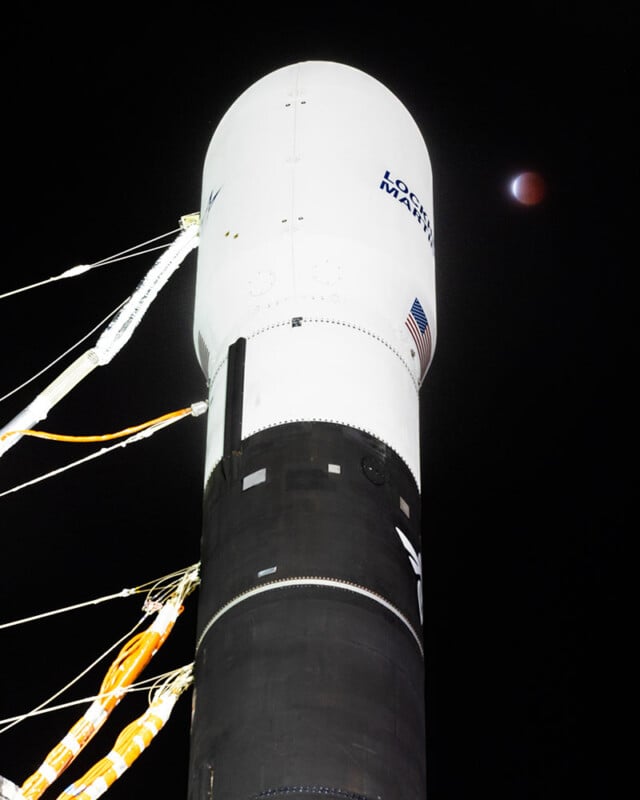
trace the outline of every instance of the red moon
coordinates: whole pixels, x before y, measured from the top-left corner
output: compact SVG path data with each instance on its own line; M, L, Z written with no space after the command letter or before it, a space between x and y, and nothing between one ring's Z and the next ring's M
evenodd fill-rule
M535 172L524 172L515 178L511 184L511 192L514 198L520 203L524 205L535 205L541 202L545 194L545 183L541 175Z

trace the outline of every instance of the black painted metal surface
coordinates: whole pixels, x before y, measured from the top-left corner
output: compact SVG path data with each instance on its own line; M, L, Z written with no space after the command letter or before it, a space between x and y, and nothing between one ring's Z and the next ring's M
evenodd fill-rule
M426 795L424 677L419 577L414 553L420 553L420 496L407 466L390 448L363 432L336 424L298 421L256 433L224 457L212 475L205 493L189 800L252 800L260 798L366 800L424 800Z

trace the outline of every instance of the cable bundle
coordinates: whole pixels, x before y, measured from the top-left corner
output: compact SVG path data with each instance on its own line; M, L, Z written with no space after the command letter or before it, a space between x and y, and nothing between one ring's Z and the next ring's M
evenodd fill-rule
M181 670L156 691L148 708L140 717L123 729L110 752L93 766L81 779L73 783L59 796L57 800L94 800L102 795L132 764L150 743L167 721L179 696L192 683L192 664Z
M184 575L174 592L162 604L153 623L144 631L132 637L123 647L105 675L98 697L58 744L52 749L38 769L23 783L21 790L25 800L36 800L70 764L102 726L127 690L165 641L183 608L182 601L196 587L198 580L196 569Z

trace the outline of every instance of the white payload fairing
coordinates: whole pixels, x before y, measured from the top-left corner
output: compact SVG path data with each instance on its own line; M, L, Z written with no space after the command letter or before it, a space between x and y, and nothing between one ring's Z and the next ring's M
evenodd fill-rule
M222 458L227 349L239 336L247 339L242 438L289 421L324 421L347 425L368 432L393 448L405 461L419 484L418 391L433 352L436 332L433 239L432 176L426 148L418 128L406 109L383 85L356 69L331 63L311 62L283 68L257 82L236 101L215 131L204 167L195 321L200 362L211 384L206 476Z
M213 135L204 166L194 330L197 353L209 386L202 561L190 775L190 800L253 798L326 798L422 800L426 793L421 563L419 390L433 356L436 332L432 173L422 134L404 105L381 83L357 69L334 63L309 61L277 69L246 90L229 109Z

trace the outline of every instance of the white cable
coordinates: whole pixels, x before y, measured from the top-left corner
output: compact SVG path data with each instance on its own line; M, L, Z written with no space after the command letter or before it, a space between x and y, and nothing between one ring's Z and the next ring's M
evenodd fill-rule
M28 718L54 712L78 705L83 705L89 703L118 694L122 694L122 687L119 687L109 692L106 692L93 696L82 698L53 706L49 706L45 708L40 708L36 710L12 717L0 719L0 725L16 721L20 721ZM127 693L153 690L160 681L165 682L178 675L191 665L185 665L185 666L154 676L143 679L135 683L130 684L127 688Z
M185 415L172 418L156 424L127 438L122 441L108 447L104 447L85 457L75 461L11 488L0 493L0 498L47 479L91 460L99 457L118 448L124 447L131 443L139 441L152 435L160 429L179 421L190 416L186 413Z
M138 248L157 241L162 238L179 232L182 228L175 228L166 233L143 242L138 245L128 248L100 261L94 262L94 266L100 266L111 263L117 260L122 260L122 257ZM158 247L163 247L166 245L162 245Z
M65 278L72 277L85 273L96 268L110 264L123 259L119 257L128 254L125 258L130 258L152 251L148 250L137 253L131 252L137 249L174 233L180 229L176 229L165 234L158 236L115 254L112 256L90 264L74 266L57 275L23 287L0 294L0 300ZM161 245L151 250L159 249L167 245Z
M50 384L21 412L0 430L0 435L13 431L30 429L47 416L52 407L98 366L108 364L127 342L158 293L185 258L198 244L199 224L192 223L187 225L160 257L119 312L99 338L95 347L85 352L68 367ZM19 433L0 440L0 457L23 437Z
M5 400L38 378L76 348L92 334L119 311L130 298L126 298L86 334L74 344L38 372L18 386L1 397L0 402Z
M94 350L90 349L84 353L68 366L61 374L31 401L25 408L0 430L0 435L14 431L32 429L40 420L45 419L51 408L94 369L99 365L98 357ZM22 438L22 434L16 434L0 440L0 456L2 455Z
M139 590L150 585L152 591L157 587L161 585L163 581L178 578L179 580L170 582L169 587L177 585L182 577L182 576L191 571L199 569L200 562L196 563L168 574L158 579L154 579L146 582L137 587Z
M104 652L81 672L63 687L29 712L14 718L12 722L0 728L0 735L4 732L41 709L47 706L50 702L58 697L76 683L111 652L129 638L143 623L149 615L145 614L126 634L113 644Z
M117 256L116 255L102 261L89 265L90 269L110 265L114 263L150 253L158 250L165 249L170 245L165 244L157 245L157 246L126 255ZM65 278L70 276L66 274L74 270L81 270L76 274L82 274L85 270L84 265L79 265L81 266L71 268L65 272Z
M190 582L197 580L199 564L195 564L181 570L145 583L133 588L125 588L120 591L94 599L39 614L0 624L0 630L39 620L71 611L102 603L114 599L128 597L135 594L141 594L145 586L152 586L147 593L150 597L156 589L162 588L162 593L166 594L179 587L189 573L196 573L195 577L189 577ZM175 579L165 586L162 582L174 577ZM180 576L178 580L175 580L176 576Z
M199 563L182 570L181 578L174 582L175 588L173 595L157 610L157 615L155 620L148 630L157 632L161 635L168 625L173 623L178 616L180 607L186 596L192 592L199 583ZM113 650L124 641L131 637L134 631L141 626L148 616L156 612L155 610L146 610L143 616L136 625L80 673L63 687L29 712L6 720L0 720L0 724L8 722L4 727L0 728L0 734L27 718L36 715L78 681ZM94 699L98 700L111 694L111 692L98 694ZM123 693L123 686L116 687L116 693ZM188 667L183 667L174 672L181 673ZM130 687L124 687L124 692L128 691ZM124 590L131 594L134 590Z
M148 690L150 696L156 690L166 688L170 684L180 684L183 680L188 684L192 682L195 663L194 661L170 672L156 676L154 682ZM140 684L136 684L140 691L143 687ZM149 696L149 700L153 699Z
M137 589L125 589L119 592L88 601L64 607L58 609L5 623L0 624L0 630L19 625L24 624L82 608L92 605L96 605L113 599L127 597L133 594L137 593Z
M180 670L172 679L167 681L155 692L145 712L121 732L110 751L81 778L71 784L59 795L59 799L83 796L96 800L100 797L124 774L147 747L168 721L180 696L191 684L193 680L192 664ZM134 726L137 733L129 739L128 734Z

